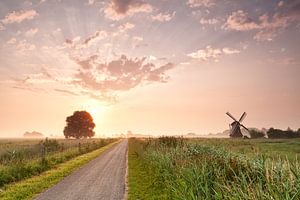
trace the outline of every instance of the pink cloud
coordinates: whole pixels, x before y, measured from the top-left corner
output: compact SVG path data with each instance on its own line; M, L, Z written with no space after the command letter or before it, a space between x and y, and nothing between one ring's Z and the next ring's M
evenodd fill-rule
M264 14L259 17L258 20L254 20L249 17L248 13L241 10L234 12L228 17L226 22L223 26L224 29L228 30L245 31L249 31L253 30L257 32L254 36L254 39L258 41L270 41L274 39L278 34L281 30L285 30L288 27L294 22L299 23L300 19L300 6L288 4L283 10L272 15ZM281 7L283 7L283 3Z
M12 38L6 42L7 44L11 45L19 52L31 51L36 49L36 46L35 45L30 43L26 40L22 40L18 41L16 38Z
M227 21L223 27L226 29L231 29L239 31L245 31L249 30L258 29L259 27L259 25L250 18L247 13L241 10L237 10L239 11L234 12L228 17Z
M72 39L66 39L64 45L71 48L77 49L81 49L90 47L96 44L100 41L108 37L109 35L110 34L106 31L103 30L97 31L83 40L82 42L80 36L78 36Z
M148 13L152 12L153 9L151 5L140 0L111 0L111 1L107 6L104 11L106 17L113 20L118 20L122 19L127 16L131 16L137 13L141 13L143 12Z
M118 28L121 33L126 32L126 31L134 28L136 26L134 24L127 22L127 23L120 25Z
M4 28L3 24L0 23L0 31L5 30L5 26Z
M37 28L33 28L31 29L30 29L25 32L25 36L28 37L32 37L37 33L39 29Z
M143 83L163 82L167 82L168 78L166 72L174 67L173 63L168 63L164 65L158 66L151 63L145 63L146 57L129 59L124 54L118 59L113 60L107 63L98 63L95 55L84 60L76 61L81 66L77 74L73 83L79 85L84 88L97 91L105 92L122 91L126 91L131 89Z
M3 22L1 23L7 24L16 23L20 23L25 20L30 20L38 16L38 13L34 10L21 10L19 11L14 11L5 16L5 18L1 20Z
M97 31L94 33L95 34L91 36L86 39L83 43L85 45L89 47L90 46L98 42L98 41L103 39L107 37L108 35L106 31Z

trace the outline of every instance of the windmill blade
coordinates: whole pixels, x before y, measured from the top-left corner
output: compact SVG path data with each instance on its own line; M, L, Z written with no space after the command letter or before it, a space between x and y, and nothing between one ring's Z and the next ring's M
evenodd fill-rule
M235 121L238 121L228 112L226 112L227 115Z
M240 124L246 116L247 114L245 111L240 118L239 120Z
M242 124L239 125L241 126L249 132L249 129L247 128Z

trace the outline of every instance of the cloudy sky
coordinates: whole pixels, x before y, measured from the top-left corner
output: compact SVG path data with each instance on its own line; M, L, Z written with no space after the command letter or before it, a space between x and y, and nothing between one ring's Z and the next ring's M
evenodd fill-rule
M237 119L244 110L249 114L244 121L246 126L255 127L300 128L300 0L226 0L222 1L212 0L67 0L38 0L34 1L0 0L0 136L20 136L26 131L39 131L49 135L61 135L65 124L65 118L77 110L88 110L94 118L97 126L96 131L98 135L108 135L130 131L135 133L156 134L184 134L190 132L201 134L221 132L226 129L231 121L224 113L229 110Z

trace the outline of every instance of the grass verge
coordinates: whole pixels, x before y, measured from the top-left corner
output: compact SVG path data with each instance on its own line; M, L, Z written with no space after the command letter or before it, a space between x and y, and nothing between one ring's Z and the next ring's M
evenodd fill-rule
M66 141L68 147L66 149L64 143L60 143L56 140L50 140L46 139L45 141L41 141L38 145L34 145L27 148L22 149L22 144L18 145L15 145L16 149L12 149L1 155L0 156L0 187L1 189L6 185L33 177L53 168L59 164L63 163L76 157L93 151L102 147L116 140L114 139L97 139L97 141L91 139L91 141L83 140L79 140L75 141L67 140ZM1 153L1 147L0 150Z
M129 139L128 162L128 189L129 187L128 196L128 200L133 200L140 199L138 200L149 199L153 200L156 199L161 199L159 200L169 199L167 194L163 187L159 187L162 186L156 182L156 179L154 179L155 175L152 170L151 170L142 156L143 152L143 147L141 143L135 140Z
M5 186L4 191L0 193L0 199L5 200L30 199L39 193L61 181L61 180L72 172L80 167L84 164L95 158L118 142L118 141L109 144L101 148L86 154L84 154L59 165L55 168L47 171L37 176L27 179L23 181Z

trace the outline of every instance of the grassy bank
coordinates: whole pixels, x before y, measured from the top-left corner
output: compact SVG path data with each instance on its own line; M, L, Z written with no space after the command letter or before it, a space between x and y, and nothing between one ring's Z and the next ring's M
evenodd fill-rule
M293 149L289 144L296 142L291 140L281 141L277 145L272 140L269 145L268 141L226 140L188 140L172 138L162 138L150 140L140 140L132 139L129 143L129 199L241 199L300 199L300 162L295 158L300 147L293 144ZM249 146L261 147L265 151L260 151L252 152L252 148L244 147ZM281 155L276 157L268 152L274 150L279 151ZM280 150L284 144L291 150L285 153L285 150ZM285 154L291 158L283 158Z
M128 181L129 185L128 198L129 200L146 199L168 199L168 195L167 191L164 191L164 187L161 187L161 185L156 183L155 174L151 171L149 166L148 166L147 162L143 157L144 150L143 147L142 142L130 139L129 141L128 158Z
M77 156L87 153L104 146L116 140L108 139L93 139L91 140L55 140L31 141L36 143L29 143L29 141L19 142L15 143L11 141L6 145L1 145L0 164L0 188L8 184L28 178L32 176L37 175L56 166L56 165L67 161Z
M113 142L101 148L74 158L64 163L58 165L53 169L46 171L38 176L33 177L16 183L7 185L4 187L4 191L0 193L0 199L6 200L25 199L30 199L37 194L50 187L57 183L70 173L89 161L95 158L104 151L112 146L118 142Z

